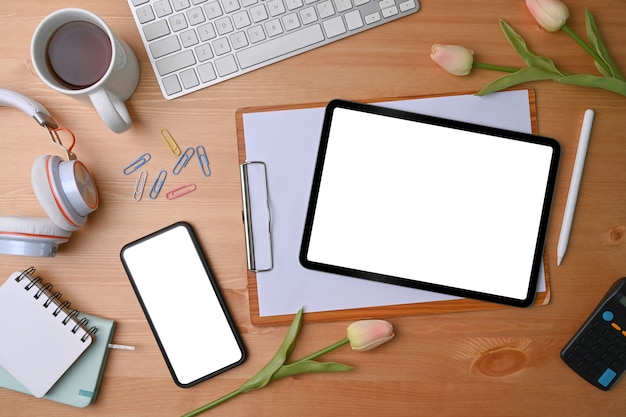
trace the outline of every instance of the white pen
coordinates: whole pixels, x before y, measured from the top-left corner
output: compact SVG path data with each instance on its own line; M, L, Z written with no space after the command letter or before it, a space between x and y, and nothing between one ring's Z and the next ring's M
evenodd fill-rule
M557 265L560 265L567 249L571 229L577 200L582 177L583 170L594 117L594 111L588 108L584 114L573 170L561 228L557 248Z

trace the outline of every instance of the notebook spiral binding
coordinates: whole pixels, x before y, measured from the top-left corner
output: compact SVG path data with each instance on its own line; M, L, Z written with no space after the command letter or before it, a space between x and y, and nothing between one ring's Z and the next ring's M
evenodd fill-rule
M21 272L21 274L14 279L20 283L25 277L29 282L23 287L27 291L31 291L34 287L37 290L33 297L38 301L42 296L47 297L42 306L47 309L52 305L56 306L55 310L51 313L55 318L62 314L66 314L61 323L66 326L73 318L77 318L80 313L77 309L70 310L71 303L67 300L61 301L61 293L58 291L52 293L53 285L50 283L43 283L41 276L33 277L36 269L32 266ZM97 327L93 326L87 329L89 321L86 317L82 317L76 323L70 331L75 334L82 329L85 333L80 339L84 344L90 335L95 335L97 331Z

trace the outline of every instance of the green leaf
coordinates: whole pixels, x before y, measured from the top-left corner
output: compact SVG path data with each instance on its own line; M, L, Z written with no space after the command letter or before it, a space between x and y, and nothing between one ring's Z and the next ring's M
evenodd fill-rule
M533 67L527 67L521 69L514 73L503 76L490 83L477 93L478 96L483 96L490 93L502 90L520 84L527 82L545 80L557 80L563 77L556 73L539 68Z
M598 70L604 75L610 77L614 77L624 81L624 77L610 55L601 36L599 29L590 10L586 8L586 24L587 36L591 45L605 64L611 70L608 73L601 64L597 62L594 62Z
M294 318L281 345L278 350L269 362L254 376L240 387L241 392L246 392L262 388L270 382L274 374L285 362L294 349L296 340L302 326L303 312L303 307L297 313Z
M626 97L626 82L616 78L608 77L595 76L584 74L579 75L572 75L555 80L564 84L598 88L610 91Z
M309 373L330 372L341 372L350 371L352 367L344 364L333 362L320 362L312 360L305 360L296 362L286 365L284 365L275 372L272 377L272 381L282 378L290 376Z
M563 75L556 67L553 61L547 57L537 55L531 52L523 38L505 21L501 18L500 25L505 36L511 45L529 67L536 67L545 71L552 72L556 74Z

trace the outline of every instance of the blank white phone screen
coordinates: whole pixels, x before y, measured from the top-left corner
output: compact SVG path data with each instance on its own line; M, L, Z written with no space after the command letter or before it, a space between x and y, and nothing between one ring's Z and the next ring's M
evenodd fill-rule
M525 299L527 295L553 153L550 146L494 136L342 108L334 108L307 254L308 261L515 299Z
M154 328L171 371L180 385L186 385L241 361L244 354L237 340L188 230L185 226L179 225L164 232L126 246L122 251L122 259L140 297L140 301L148 315Z

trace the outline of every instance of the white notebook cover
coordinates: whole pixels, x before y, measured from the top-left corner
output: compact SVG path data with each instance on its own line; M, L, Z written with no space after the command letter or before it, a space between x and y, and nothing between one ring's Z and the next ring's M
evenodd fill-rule
M43 282L30 286L33 277L26 273L18 283L21 272L14 272L0 288L0 365L22 384L36 397L43 397L93 341L92 335L72 317L68 319L68 311L60 308L57 300L48 289L42 289ZM53 313L58 310L56 317ZM35 297L39 292L39 298Z

